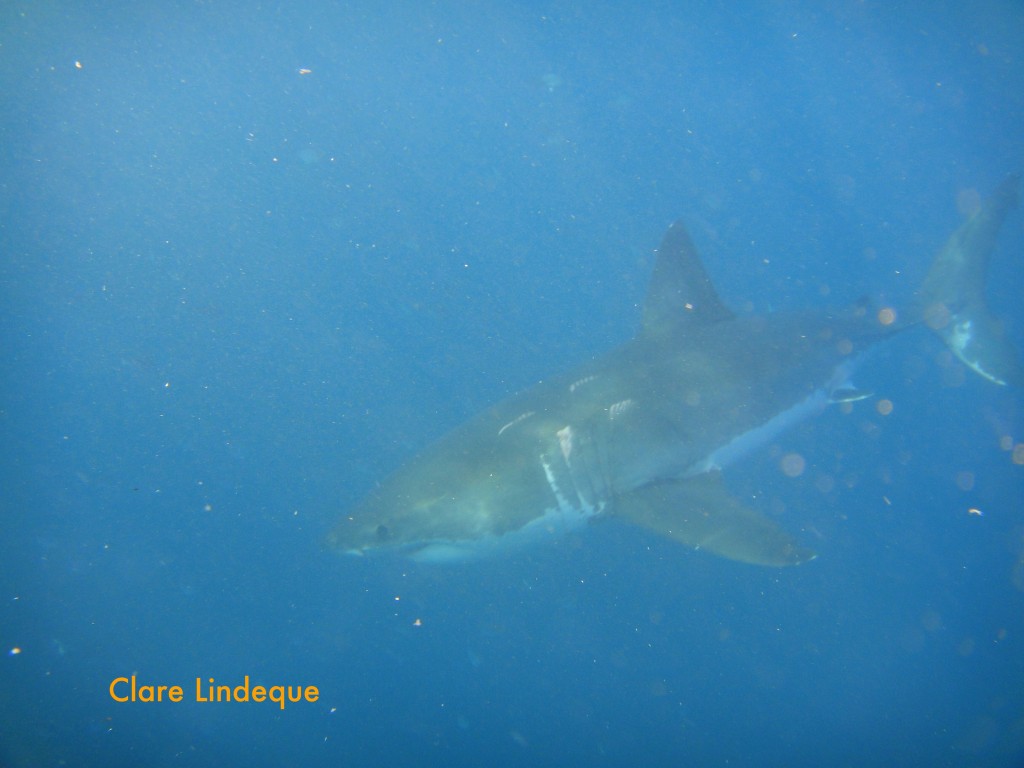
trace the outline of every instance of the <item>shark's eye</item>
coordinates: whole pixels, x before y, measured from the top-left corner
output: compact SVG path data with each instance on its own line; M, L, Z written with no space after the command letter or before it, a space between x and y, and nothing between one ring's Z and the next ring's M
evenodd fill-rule
M388 527L382 524L377 526L376 531L377 538L381 540L386 540L389 536L389 532Z

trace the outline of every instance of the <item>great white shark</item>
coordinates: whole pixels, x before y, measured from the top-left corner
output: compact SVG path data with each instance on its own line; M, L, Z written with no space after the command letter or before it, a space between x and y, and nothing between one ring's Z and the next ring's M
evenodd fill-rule
M639 332L628 342L602 357L502 401L447 434L380 483L367 498L342 517L328 537L329 546L352 555L393 550L423 561L451 561L486 554L581 526L594 517L613 515L691 547L743 562L772 566L797 565L816 556L771 520L727 492L720 471L786 429L836 403L866 396L850 384L851 373L867 349L912 326L928 326L969 368L998 385L1024 385L1024 367L984 300L985 275L1001 224L1016 202L1020 177L1012 175L959 227L936 257L904 320L892 323L893 313L871 311L865 303L834 311L736 315L721 301L682 223L672 224L658 249Z

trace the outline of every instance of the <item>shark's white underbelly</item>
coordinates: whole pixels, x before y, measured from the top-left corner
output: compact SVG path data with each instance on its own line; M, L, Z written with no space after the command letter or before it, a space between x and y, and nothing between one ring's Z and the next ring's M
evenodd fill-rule
M520 528L500 535L486 534L477 538L453 541L441 540L430 542L419 548L411 556L416 562L439 563L466 561L489 557L507 551L533 546L583 527L588 520L602 511L604 504L597 508L586 505L575 507L567 502L563 505L560 501L558 505L546 508L542 513Z
M822 412L832 400L824 389L819 389L806 398L760 425L737 436L717 448L702 460L689 468L683 476L689 477L715 470L723 469L749 453L768 444L779 435L800 423Z

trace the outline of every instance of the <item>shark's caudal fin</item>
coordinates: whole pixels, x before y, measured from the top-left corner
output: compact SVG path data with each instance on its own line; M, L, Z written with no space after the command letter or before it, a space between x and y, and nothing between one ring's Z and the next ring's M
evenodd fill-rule
M1005 335L1000 323L990 312L984 298L985 282L990 255L994 249L998 232L1007 214L1017 203L1020 175L1012 175L1003 181L994 193L950 238L933 263L920 291L918 313L928 326L940 336L952 352L978 374L996 383L1024 386L1024 368L1016 351Z

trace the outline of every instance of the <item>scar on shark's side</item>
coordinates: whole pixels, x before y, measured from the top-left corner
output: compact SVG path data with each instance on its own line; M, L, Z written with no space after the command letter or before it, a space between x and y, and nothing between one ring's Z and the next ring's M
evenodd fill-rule
M1000 323L991 315L984 298L985 277L1000 226L1016 202L1020 177L1011 175L951 237L935 259L903 324L885 323L861 305L839 310L737 316L722 302L681 222L670 226L658 251L639 331L633 339L600 358L503 401L450 432L383 481L363 502L345 513L328 538L329 545L350 555L392 550L425 561L459 560L488 554L578 527L595 517L613 515L691 547L747 563L780 566L802 563L816 556L768 518L730 495L721 481L721 471L784 430L836 403L865 397L849 381L865 350L913 324L929 327L968 367L996 384L1024 384L1024 367Z

